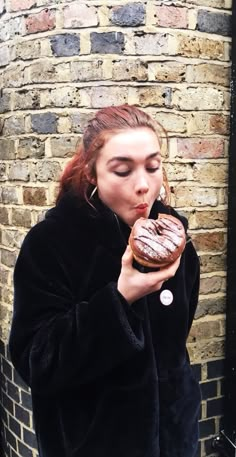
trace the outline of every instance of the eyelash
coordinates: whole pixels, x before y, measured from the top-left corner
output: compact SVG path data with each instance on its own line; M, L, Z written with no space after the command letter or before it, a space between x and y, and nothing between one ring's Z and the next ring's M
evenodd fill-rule
M158 170L159 170L160 167L158 166L159 167L151 168L147 168L147 170L149 173L153 173Z
M128 176L129 175L131 171L129 170L123 172L115 171L114 172L117 176L124 177ZM145 169L150 173L154 173L159 170L160 166L153 168L149 167Z

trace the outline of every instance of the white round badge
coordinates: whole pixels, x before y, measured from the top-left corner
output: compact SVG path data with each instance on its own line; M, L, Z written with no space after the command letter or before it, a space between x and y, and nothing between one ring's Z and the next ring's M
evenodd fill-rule
M162 291L160 295L160 300L163 305L168 306L173 302L173 295L171 291L167 289L166 289Z

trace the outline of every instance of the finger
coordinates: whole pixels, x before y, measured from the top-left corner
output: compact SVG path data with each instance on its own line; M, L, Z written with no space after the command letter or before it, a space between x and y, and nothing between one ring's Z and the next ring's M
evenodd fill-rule
M170 273L171 274L175 274L177 270L178 269L180 264L181 256L179 256L169 267L168 269Z
M163 269L162 268L162 272L164 275L164 281L166 281L174 276L179 266L180 262L180 257L174 261L174 262Z
M180 262L180 257L179 257L171 264L167 266L162 268L157 272L152 272L148 273L149 280L154 284L160 283L164 284L163 283L174 276L179 266Z

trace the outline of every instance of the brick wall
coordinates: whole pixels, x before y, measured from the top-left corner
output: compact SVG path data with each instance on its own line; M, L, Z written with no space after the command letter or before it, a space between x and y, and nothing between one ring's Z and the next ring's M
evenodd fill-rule
M200 425L199 457L214 455L211 446L212 437L218 433L222 416L223 388L222 390L225 328L226 234L228 142L229 138L229 108L231 0L136 1L118 0L63 1L49 0L0 0L0 263L0 286L1 296L0 315L1 405L3 455L10 457L31 457L37 454L32 422L30 393L11 365L7 349L7 342L12 310L12 271L19 248L27 230L43 217L44 210L54 204L58 178L68 158L72 155L85 124L95 110L108 104L133 103L145 109L162 122L169 133L169 148L164 158L171 186L172 204L188 216L192 237L200 256L202 269L200 302L188 344L197 375L201 381L203 397Z

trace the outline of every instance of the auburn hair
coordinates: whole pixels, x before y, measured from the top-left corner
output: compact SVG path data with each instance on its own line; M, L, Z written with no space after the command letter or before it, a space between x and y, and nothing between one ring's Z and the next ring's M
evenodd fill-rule
M68 163L60 179L57 203L65 193L71 191L77 195L79 199L89 201L89 198L95 186L96 178L96 161L99 150L105 145L106 141L121 130L145 127L149 128L156 133L161 149L167 140L167 136L166 132L159 122L155 120L145 112L133 105L124 104L119 106L110 106L99 110L95 115L88 123L85 129L80 143L73 157ZM165 172L163 169L163 181L164 193L160 197L165 204L169 199L169 186Z

